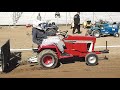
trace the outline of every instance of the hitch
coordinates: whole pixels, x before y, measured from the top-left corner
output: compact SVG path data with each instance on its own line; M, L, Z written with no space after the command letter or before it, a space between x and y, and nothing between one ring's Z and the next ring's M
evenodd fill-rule
M109 50L107 48L107 40L106 43L106 49L99 52L104 53L109 53Z
M108 50L107 47L107 40L106 43L106 50Z
M105 53L109 53L109 50L107 48L107 40L106 43L106 49L100 52ZM105 55L104 59L107 60L108 60L108 57Z

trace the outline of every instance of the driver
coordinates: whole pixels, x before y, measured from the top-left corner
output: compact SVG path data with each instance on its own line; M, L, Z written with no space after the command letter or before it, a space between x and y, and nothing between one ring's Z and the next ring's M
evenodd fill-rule
M48 36L42 25L44 25L42 23L44 22L40 21L36 21L33 23L32 34L32 39L34 43L41 47L47 45L55 44L61 52L62 53L64 53L64 49L65 45L63 41L58 37L60 36Z

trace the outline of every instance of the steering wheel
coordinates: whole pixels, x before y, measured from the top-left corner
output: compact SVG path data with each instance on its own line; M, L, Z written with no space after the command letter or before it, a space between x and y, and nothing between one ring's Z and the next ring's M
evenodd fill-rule
M60 35L62 35L64 38L67 37L68 30L66 31L60 32L59 36Z

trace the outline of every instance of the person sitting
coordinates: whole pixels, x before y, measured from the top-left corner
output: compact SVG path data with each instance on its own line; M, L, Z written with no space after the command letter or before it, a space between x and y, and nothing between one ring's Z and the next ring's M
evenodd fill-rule
M118 28L118 26L116 22L113 22L113 28Z
M68 54L64 53L64 49L65 45L63 41L58 37L60 36L48 36L42 25L43 22L41 21L36 21L33 23L32 34L32 41L36 44L42 48L42 46L50 45L54 45L53 44L57 46L60 51L61 51L62 55L66 55L65 54L67 55Z

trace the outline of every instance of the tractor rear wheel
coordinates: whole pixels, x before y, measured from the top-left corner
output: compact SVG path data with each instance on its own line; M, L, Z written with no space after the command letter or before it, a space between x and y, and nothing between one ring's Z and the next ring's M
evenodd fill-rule
M93 30L93 36L95 36L97 38L101 37L100 36L100 31L99 30L95 30L94 32Z
M85 58L86 64L90 66L94 66L98 64L98 56L94 53L90 53L88 54L87 54Z
M39 66L40 64L43 68L52 69L56 67L58 63L58 58L54 51L50 50L51 49L48 49L41 51L38 56L38 60Z

